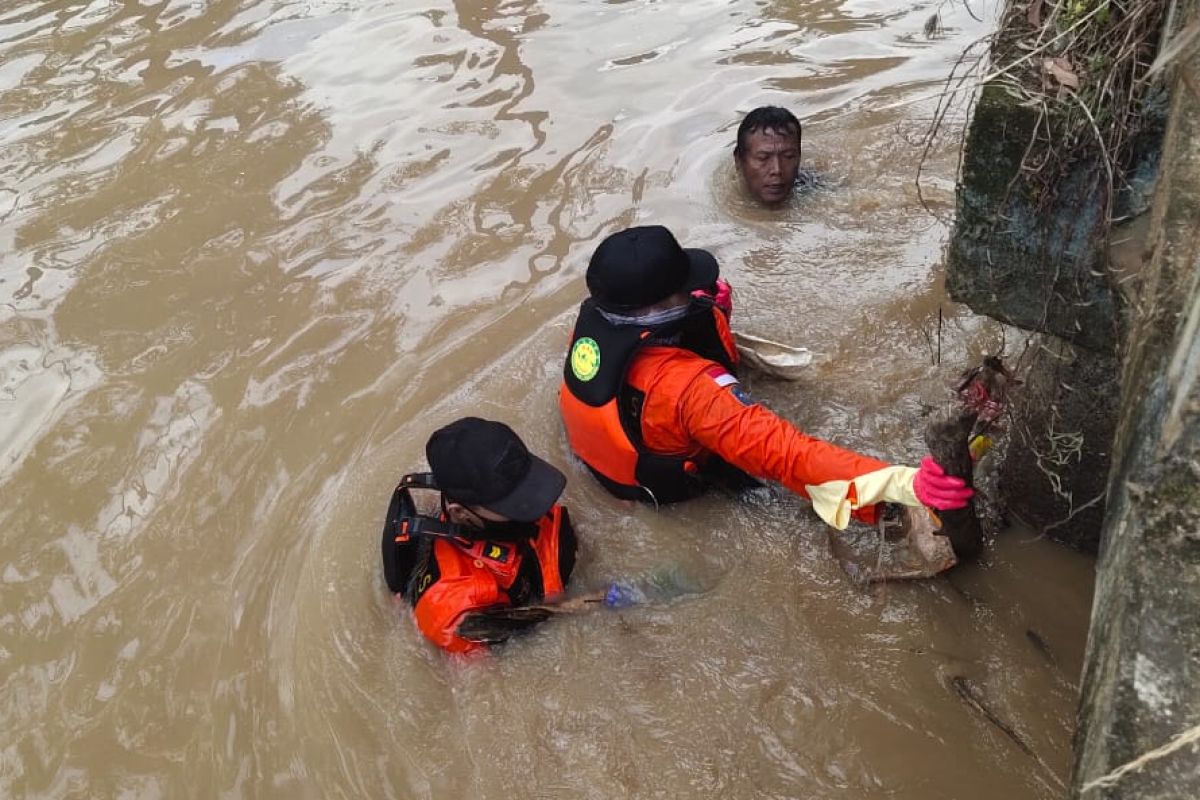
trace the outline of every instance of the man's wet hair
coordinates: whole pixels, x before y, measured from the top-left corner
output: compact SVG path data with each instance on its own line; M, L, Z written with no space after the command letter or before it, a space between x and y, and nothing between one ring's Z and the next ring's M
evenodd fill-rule
M795 131L798 145L801 139L801 124L794 114L787 109L775 106L760 106L749 112L739 125L734 151L734 157L740 159L745 155L747 150L749 137L754 133L761 130L773 130L779 132Z

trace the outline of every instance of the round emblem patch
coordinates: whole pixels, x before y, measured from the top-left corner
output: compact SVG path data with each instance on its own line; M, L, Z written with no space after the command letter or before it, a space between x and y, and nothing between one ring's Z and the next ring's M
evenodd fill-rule
M570 356L570 365L575 377L581 381L586 382L595 377L600 367L600 350L596 341L589 337L582 337L573 344Z

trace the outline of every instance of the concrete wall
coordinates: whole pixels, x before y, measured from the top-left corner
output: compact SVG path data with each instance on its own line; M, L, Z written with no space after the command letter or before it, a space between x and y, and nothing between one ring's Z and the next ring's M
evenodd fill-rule
M1104 245L1102 181L1107 177L1101 164L1090 160L1070 165L1065 172L1026 174L1020 169L1034 133L1044 124L1039 110L1021 104L998 82L983 87L972 114L956 200L955 228L948 247L946 287L952 299L969 305L974 311L1023 328L1048 333L1090 349L1112 352L1117 338L1116 296L1103 269Z
M1106 508L1106 495L1119 399L1118 362L1115 354L1090 350L1048 335L1035 338L1035 345L1024 360L1029 367L1024 374L1025 384L1012 394L1009 443L998 469L998 488L1008 512L1033 529L1088 553L1098 551Z
M1033 174L1021 169L1034 133L1058 122L1042 119L1040 110L1020 103L998 82L982 89L970 124L956 200L956 220L947 253L946 285L951 298L982 314L1043 334L1020 365L1027 385L1013 397L1013 443L999 468L1002 503L1010 514L1047 535L1079 549L1095 552L1099 543L1113 435L1116 426L1118 354L1125 297L1116 291L1107 268L1105 201L1107 173L1102 165L1087 158L1068 163L1055 162ZM1146 148L1128 171L1140 175L1139 187L1154 177L1160 140L1151 130ZM1128 191L1118 204L1131 206Z
M1096 787L1094 782L1200 724L1200 188L1200 52L1194 50L1173 71L1171 112L1151 227L1151 251L1136 293L1122 376L1122 399L1097 576L1096 591L1081 691L1072 796L1094 800L1105 798L1132 800L1200 798L1200 743L1192 743ZM1200 20L1194 1L1190 19Z
M1146 243L1118 294L1110 267L1097 249L1094 169L1084 162L1057 176L1021 174L1019 167L1031 126L1031 114L995 86L984 89L969 132L946 273L951 295L979 312L1043 333L1023 397L1014 401L1017 427L1000 480L1003 498L1016 514L1073 545L1099 548L1094 606L1081 685L1071 797L1083 800L1200 800L1200 45L1198 41L1168 69L1165 137L1150 160L1161 159ZM1200 25L1200 0L1181 0L1175 4L1174 33ZM1050 441L1066 433L1067 450L1079 444L1079 455L1054 464ZM1060 526L1063 492L1075 507L1106 494Z
M1035 141L1070 141L1060 110L1044 115L1042 105L1021 102L1002 78L982 88L971 120L956 199L956 221L947 252L946 286L951 298L980 313L1041 334L1019 364L1027 385L1013 397L1013 442L999 468L1002 504L1010 514L1050 537L1091 553L1098 549L1117 413L1118 376L1129 311L1117 272L1111 268L1107 218L1109 174L1102 162L1080 153L1069 159L1064 149L1049 157ZM1170 93L1154 86L1143 98L1137 112L1143 123L1122 166L1123 180L1111 201L1113 217L1122 218L1144 212L1158 174ZM1024 54L1011 43L1025 34L1026 14L1004 15L1010 27L993 41L992 61L1005 64Z

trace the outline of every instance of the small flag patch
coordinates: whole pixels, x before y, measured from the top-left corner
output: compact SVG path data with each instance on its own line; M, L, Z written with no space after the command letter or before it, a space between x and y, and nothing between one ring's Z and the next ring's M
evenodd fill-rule
M713 367L708 370L706 374L713 379L715 383L722 388L728 386L733 385L738 383L738 379L721 367Z
M731 390L731 394L741 403L747 406L754 405L755 401L751 397L738 383Z

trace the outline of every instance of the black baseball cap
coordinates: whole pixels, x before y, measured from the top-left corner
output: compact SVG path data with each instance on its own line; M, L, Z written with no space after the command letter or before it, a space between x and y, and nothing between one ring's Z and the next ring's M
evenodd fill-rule
M467 505L477 505L519 522L535 522L548 512L562 493L566 482L565 476L557 469L531 453L513 430L503 423L467 416L435 431L427 442L426 455L437 486L448 499Z
M706 250L682 248L672 233L663 226L654 225L628 228L610 235L601 242L591 257L586 276L586 282L591 296L602 309L615 312L631 311L655 304L678 292L710 288L717 280L719 268L715 257Z

